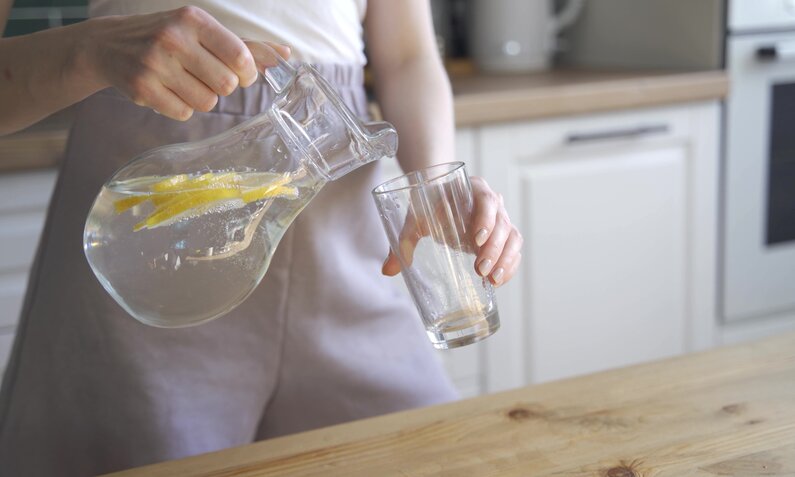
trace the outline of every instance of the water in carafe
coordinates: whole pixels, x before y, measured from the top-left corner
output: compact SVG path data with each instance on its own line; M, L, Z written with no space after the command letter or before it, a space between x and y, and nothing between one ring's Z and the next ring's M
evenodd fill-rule
M84 253L101 284L126 311L144 323L164 327L180 327L204 322L225 314L243 301L258 286L287 227L328 181L333 180L376 158L394 155L397 147L395 130L386 123L361 124L314 69L304 65L296 70L282 61L278 68L269 69L265 77L279 93L268 111L220 135L202 141L163 147L144 153L115 174L101 190L89 214L84 233Z

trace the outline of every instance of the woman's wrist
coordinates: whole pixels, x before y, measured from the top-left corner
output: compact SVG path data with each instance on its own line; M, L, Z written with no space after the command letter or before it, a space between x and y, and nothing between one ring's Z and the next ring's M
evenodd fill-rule
M94 92L111 86L102 67L102 52L103 44L101 32L108 28L108 23L112 21L112 17L101 17L87 20L75 26L75 31L70 32L67 60L65 66L67 76L73 77L84 88L88 91Z

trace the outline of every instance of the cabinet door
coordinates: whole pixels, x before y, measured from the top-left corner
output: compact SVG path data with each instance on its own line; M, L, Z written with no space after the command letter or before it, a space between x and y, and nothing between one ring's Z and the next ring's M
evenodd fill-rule
M46 211L57 175L53 169L32 172L0 174L0 376L5 368L11 347L27 284L27 279L44 222Z
M502 329L486 342L484 382L488 391L493 391L626 365L709 347L714 325L715 246L717 179L717 105L713 103L483 127L478 137L480 170L493 188L504 195L507 210L525 238L522 266L512 281L497 290Z
M576 160L544 163L521 168L522 208L527 257L529 345L527 355L533 380L542 381L606 369L677 354L684 351L685 325L685 173L686 151L679 146L666 148L620 152Z

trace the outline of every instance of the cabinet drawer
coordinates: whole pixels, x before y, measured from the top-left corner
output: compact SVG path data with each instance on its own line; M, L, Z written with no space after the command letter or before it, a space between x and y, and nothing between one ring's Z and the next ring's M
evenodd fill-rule
M31 265L44 223L46 213L44 209L12 214L0 215L0 271L7 270L27 270Z
M523 314L531 328L526 333L528 374L537 383L673 356L684 352L687 321L686 287L687 281L687 148L679 146L661 146L645 149L640 148L577 160L550 161L517 169L522 195L520 222L526 242L527 272L528 283L524 290Z
M32 172L4 174L0 175L0 215L7 213L16 213L20 211L35 210L45 210L49 203L58 173L54 170Z
M521 158L528 161L547 160L551 157L558 157L562 154L568 155L589 154L595 149L622 147L662 141L689 140L691 133L690 116L685 108L680 107L582 116L527 123L507 124L491 128L491 131L502 132L513 141L511 146L514 151L521 151ZM484 161L499 159L489 156L489 151L484 149Z
M52 194L57 174L55 170L41 171L0 175L0 273L27 270L31 265L44 223L47 207Z
M2 373L5 369L9 358L11 349L13 344L14 337L14 333L10 331L5 331L0 333L0 377L2 377Z
M15 273L0 274L0 330L6 327L16 325L20 314L24 297L27 281L27 273L23 272L13 272Z

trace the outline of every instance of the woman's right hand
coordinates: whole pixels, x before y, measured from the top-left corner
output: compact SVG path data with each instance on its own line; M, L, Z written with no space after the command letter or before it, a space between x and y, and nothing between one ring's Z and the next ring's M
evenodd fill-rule
M138 105L149 107L166 116L183 121L189 119L195 110L209 112L216 104L219 96L230 95L238 86L247 87L255 81L259 70L276 65L276 59L257 54L257 63L245 43L211 16L200 8L189 6L170 11L131 16L101 17L90 21L94 24L85 39L84 59L88 73L108 86L114 86ZM284 58L289 57L289 48L276 44L269 44Z

